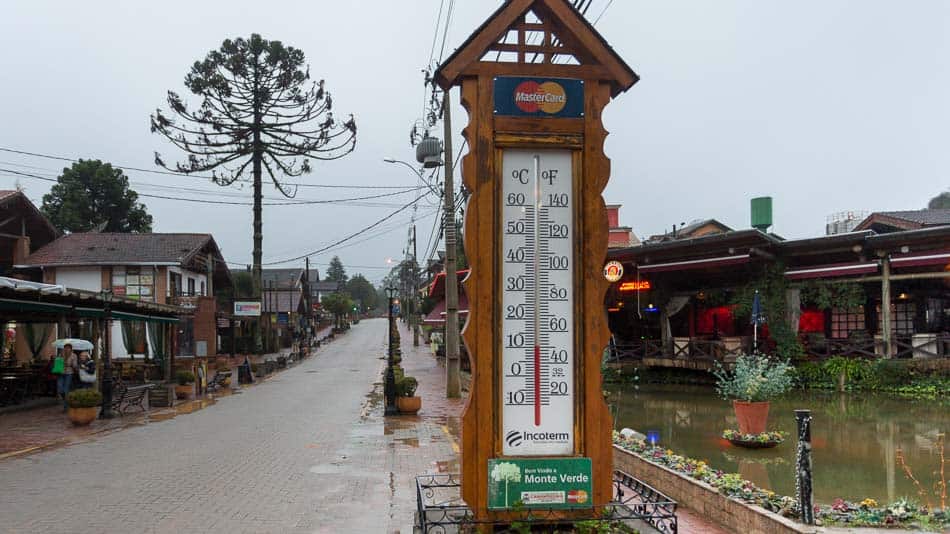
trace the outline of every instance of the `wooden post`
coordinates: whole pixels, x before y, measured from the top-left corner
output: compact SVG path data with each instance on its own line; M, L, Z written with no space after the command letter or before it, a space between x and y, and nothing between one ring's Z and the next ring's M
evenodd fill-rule
M882 331L883 353L884 357L888 359L892 357L891 342L891 293L890 264L889 256L885 255L881 260L882 268L881 286L882 290L881 319Z
M638 77L566 0L511 0L503 4L433 75L446 94L453 86L461 86L461 102L470 115L463 135L471 148L462 162L462 178L471 195L465 214L465 247L471 270L465 283L470 312L463 334L472 364L472 387L462 416L461 473L462 497L478 519L507 522L520 518L507 492L499 491L500 469L489 481L490 464L522 470L533 464L543 469L588 469L590 485L562 503L522 502L525 509L563 508L554 513L567 520L599 513L612 501L611 418L602 394L601 359L609 338L604 300L608 284L602 273L607 251L608 219L602 193L609 179L610 163L602 149L607 134L600 117L605 105L636 82ZM540 45L525 42L525 29L545 34ZM517 61L491 62L499 53L514 51ZM511 31L519 34L518 44L500 43ZM577 60L573 65L557 61L567 55ZM455 288L446 276L446 292ZM527 21L530 11L540 22ZM447 266L447 275L454 274L454 266Z

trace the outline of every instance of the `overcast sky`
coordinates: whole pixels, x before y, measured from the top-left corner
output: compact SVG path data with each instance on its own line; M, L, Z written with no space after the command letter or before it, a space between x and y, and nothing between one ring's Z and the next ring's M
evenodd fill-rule
M610 133L606 147L613 173L605 197L608 203L622 203L621 221L641 236L659 233L674 224L712 216L736 228L749 227L749 198L765 194L775 197L775 232L790 238L822 235L826 216L836 211L918 209L950 184L950 151L947 146L950 117L950 1L809 0L796 2L614 0L596 27L643 79L609 106L604 118ZM359 125L358 150L343 160L318 164L306 181L315 184L411 185L417 180L407 168L381 162L387 156L413 161L407 130L420 115L424 95L420 72L429 57L440 0L266 2L239 0L145 2L8 0L0 8L0 147L71 157L96 158L127 166L153 168L153 151L172 161L181 154L162 138L149 133L148 118L170 89L185 93L182 81L190 65L227 38L258 33L304 50L315 78L326 78L339 117L354 112ZM413 198L405 194L370 205L276 206L264 208L264 261L296 256L322 247L373 223ZM216 206L143 198L159 232L212 232L229 262L249 263L251 248L251 214L248 206ZM411 211L405 211L349 245L312 258L322 272L333 254L339 254L351 273L362 271L376 281L386 272L386 259L402 257ZM458 0L449 32L446 56L500 4L497 0ZM190 196L146 184L216 188L193 179L128 171L138 192L166 196ZM0 167L55 176L64 163L0 152ZM421 202L417 215L420 256L433 226L435 206ZM366 190L308 189L299 195L312 200L368 195ZM38 204L51 183L25 178L20 183ZM593 0L587 17L596 18L610 0ZM466 114L458 107L453 117L457 132L466 124ZM13 186L16 178L0 171L0 189Z

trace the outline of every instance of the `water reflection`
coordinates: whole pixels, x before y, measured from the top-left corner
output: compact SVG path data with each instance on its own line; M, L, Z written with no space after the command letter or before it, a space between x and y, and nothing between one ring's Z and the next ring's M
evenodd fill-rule
M723 429L738 427L730 404L719 399L711 388L680 386L641 386L638 391L629 386L611 385L609 400L617 429L628 427L656 438L658 444L690 457L705 460L711 465L728 472L738 472L758 485L784 495L793 495L795 491L794 469L795 433L794 409L808 408L813 412L813 451L815 500L829 504L837 497L859 501L867 497L889 502L902 497L915 497L916 490L897 465L897 449L902 448L906 459L918 477L928 481L939 460L936 444L937 434L950 431L950 409L945 402L910 401L883 395L822 392L795 392L771 404L769 428L789 432L790 439L774 449L747 450L734 447L719 437Z

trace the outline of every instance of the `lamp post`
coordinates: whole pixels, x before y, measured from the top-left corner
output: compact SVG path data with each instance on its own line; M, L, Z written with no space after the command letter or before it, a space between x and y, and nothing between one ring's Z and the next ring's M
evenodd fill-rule
M112 411L113 383L111 351L111 322L112 318L111 305L113 298L113 293L111 289L101 290L101 297L104 304L104 337L103 374L101 383L102 403L99 419L111 419L114 415Z
M388 300L388 342L387 365L386 375L384 385L385 407L385 415L397 415L398 411L395 401L396 394L395 389L394 362L393 330L394 326L393 315L394 297L397 291L397 288L390 286L385 289Z

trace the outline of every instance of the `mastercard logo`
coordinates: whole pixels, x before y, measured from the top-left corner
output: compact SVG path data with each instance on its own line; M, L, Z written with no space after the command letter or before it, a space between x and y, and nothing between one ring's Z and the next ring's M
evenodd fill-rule
M522 112L529 113L542 112L548 114L555 114L559 112L565 107L567 100L565 89L560 84L550 81L539 83L532 81L526 81L519 84L514 91L514 103Z

